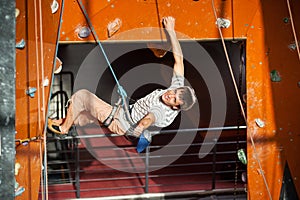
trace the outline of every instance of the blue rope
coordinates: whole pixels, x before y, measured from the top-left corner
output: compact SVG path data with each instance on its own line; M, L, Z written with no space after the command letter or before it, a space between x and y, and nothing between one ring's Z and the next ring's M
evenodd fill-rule
M83 13L84 14L89 26L90 27L93 34L103 54L106 61L113 76L118 87L118 92L121 96L123 101L123 105L125 103L127 95L126 92L120 84L111 65L105 52L94 28L86 11L86 10L83 5L81 0L78 0L78 2L80 6Z

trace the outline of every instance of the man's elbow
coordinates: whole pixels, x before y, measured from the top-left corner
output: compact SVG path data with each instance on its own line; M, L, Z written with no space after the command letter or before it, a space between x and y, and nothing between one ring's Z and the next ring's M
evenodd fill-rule
M146 127L148 127L152 125L155 121L155 117L152 113L150 114L149 114L141 121L143 126Z

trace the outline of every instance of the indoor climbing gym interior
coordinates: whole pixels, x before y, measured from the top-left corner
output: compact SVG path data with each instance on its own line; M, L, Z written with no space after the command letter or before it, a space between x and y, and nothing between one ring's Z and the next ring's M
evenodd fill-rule
M0 0L0 7L0 162L0 200L112 199L179 199L296 200L300 198L300 161L298 157L300 142L300 0L83 0ZM183 109L188 100L178 82L194 94L195 104L188 111ZM99 109L91 109L89 105L97 105ZM133 122L140 113L142 117ZM83 94L89 94L94 98L89 98ZM158 119L170 120L164 122Z

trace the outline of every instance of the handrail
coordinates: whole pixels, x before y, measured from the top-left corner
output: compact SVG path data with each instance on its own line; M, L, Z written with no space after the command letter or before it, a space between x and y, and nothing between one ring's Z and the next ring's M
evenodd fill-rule
M162 134L179 133L187 132L204 131L209 131L228 130L241 129L245 129L248 127L244 126L230 126L226 127L219 127L201 128L197 128L181 129L167 130L155 131L151 131L149 132L153 135L157 135L158 133ZM118 137L122 136L114 133L104 133L102 134L84 135L69 136L65 136L60 138L61 140L66 139L70 139L74 138L79 139L96 138L107 137Z
M130 159L145 159L145 166L135 166L136 169L142 169L145 171L134 176L129 174L125 174L121 176L114 177L116 176L109 177L105 176L87 177L81 181L81 173L96 174L108 174L112 169L108 168L103 165L99 168L84 169L79 166L86 165L85 163L96 161L90 158L80 158L81 154L87 150L78 148L78 139L100 138L107 137L115 137L121 135L113 134L96 134L94 135L77 135L67 136L63 138L50 138L46 141L51 142L60 141L62 142L67 140L71 142L71 148L60 152L74 155L72 160L56 162L49 162L48 165L59 165L60 162L63 165L73 165L73 168L57 169L48 170L48 174L51 175L56 176L62 173L76 175L72 178L67 178L61 179L62 183L70 183L75 185L73 192L78 199L85 192L130 189L143 188L145 194L151 192L151 188L168 186L168 184L161 182L156 183L148 180L152 179L167 178L173 178L188 177L186 184L194 185L211 183L211 191L215 190L221 182L223 184L233 183L234 175L229 179L219 179L220 176L229 176L235 172L244 173L244 169L238 169L237 172L234 168L222 169L220 167L229 165L233 166L235 164L235 160L219 160L215 158L221 158L224 156L222 155L234 158L236 153L235 149L227 149L220 150L218 147L214 153L214 151L207 154L210 158L215 157L214 160L197 163L177 163L166 166L167 170L166 173L159 174L161 173L152 172L152 169L157 169L159 165L151 165L151 159L180 156L176 154L154 156L149 152L164 145L153 145L148 147L144 155L131 156ZM212 131L221 130L225 131L245 129L248 127L244 126L227 126L225 127L217 127L171 130L162 130L161 133L168 134L182 134L187 132L204 131ZM114 186L105 185L106 181L133 181L136 180L142 180L142 185L139 184L130 186L124 185L116 187ZM166 146L166 148L175 148L179 146L189 146L192 148L197 148L202 145L212 145L207 143L198 142L191 144L179 144ZM127 147L116 148L115 146L95 147L95 149L105 149L110 148L116 152L122 149L134 150L135 146L126 145ZM93 183L100 182L104 187L90 188L85 189L80 185ZM181 159L199 157L198 153L191 152L180 155ZM219 141L213 144L229 147L236 143L233 141ZM116 156L118 157L111 157L101 158L108 161L129 159L126 157ZM197 176L211 177L207 179L192 180ZM190 169L188 168L194 169L187 173L176 169ZM178 187L182 183L178 182L179 183L171 183L174 187ZM125 166L122 168L118 168L118 170L122 170L131 169ZM54 181L49 184L59 184L59 181ZM240 141L240 144L245 145L247 141ZM48 153L54 153L57 151L48 151ZM194 171L200 168L205 170ZM65 191L70 193L70 190Z

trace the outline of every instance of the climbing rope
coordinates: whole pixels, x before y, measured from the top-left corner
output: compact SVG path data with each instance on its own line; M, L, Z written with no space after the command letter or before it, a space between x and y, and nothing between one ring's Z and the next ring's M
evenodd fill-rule
M120 84L111 65L106 54L102 45L94 28L89 17L88 16L87 12L81 0L77 0L83 13L90 28L94 36L97 43L101 50L106 61L118 87L118 93L123 97L121 98L126 98L127 96L126 92ZM125 103L125 101L122 102Z
M37 135L40 134L42 128L41 121L41 110L40 85L40 66L42 69L42 80L44 79L43 68L43 59L41 59L43 55L43 44L42 19L41 21L42 17L41 1L39 1L39 6L38 8L37 1L34 1L34 14L35 32L34 31L35 37L35 45L36 61L35 66L36 64L36 70L37 94L37 103L38 111L37 109L38 115L38 126L36 134L36 137L40 137ZM21 139L19 140L20 144L25 144L31 141L31 139L29 138L24 140ZM42 146L40 143L40 153L41 167L42 165L43 160L42 151ZM43 171L41 168L41 185L44 185L43 175ZM44 193L44 189L42 186L41 191L43 195ZM44 95L44 88L42 88L42 95ZM41 52L41 56L39 53L39 48ZM38 34L38 26L40 31ZM38 41L38 38L40 38L40 41ZM43 111L44 109L44 103L43 105ZM39 15L39 20L38 17L38 13ZM41 98L44 100L44 97ZM39 62L41 62L41 66L40 64Z
M294 22L292 13L289 0L287 0L287 4L288 8L291 21L291 24L294 38L297 51L299 60L300 62L300 53L298 41L295 28L294 26Z
M232 68L228 54L225 43L223 35L219 24L216 25L218 25L218 29L221 39L223 47L227 62L229 70L231 75L232 81L234 85L235 90L239 103L244 119L247 126L248 126L247 118L246 117L245 112L241 99L237 86L234 76ZM250 132L249 134L252 147L253 147L254 155L255 159L256 159L259 166L260 171L270 200L272 200L272 198L271 193L262 168L261 163L258 157L258 155L253 137L252 133ZM218 21L218 17L216 11L216 9L214 5L214 0L212 0L212 6L214 14L216 21Z
M89 26L97 43L101 50L104 57L114 78L118 88L118 92L121 97L122 101L122 105L124 109L127 120L131 126L133 124L129 111L126 92L120 84L113 69L105 52L103 47L95 30L93 25L92 24L87 12L81 0L77 0L78 3L82 11Z
M41 172L41 176L42 188L41 186L42 198L44 200L44 199L48 200L48 185L47 166L47 146L46 141L47 137L46 137L47 123L49 112L46 113L45 123L44 127L43 134L45 137L43 137L43 146L44 152L40 147L40 153L41 155L44 154L43 159L41 159L41 165L42 167ZM57 33L56 47L55 52L53 64L52 75L52 79L51 83L55 82L54 81L54 75L56 63L57 60L56 59L58 53L58 49L60 37L60 33L62 21L62 18L64 10L64 0L62 0L61 3L61 10L59 18L59 23ZM51 95L48 96L48 110L50 109L50 105ZM41 0L40 2L39 7L40 11L42 9L41 4ZM42 16L41 11L40 14L40 19L41 23ZM50 87L50 94L52 93L52 87ZM42 43L43 43L42 39L41 42ZM44 102L44 97L43 100Z

